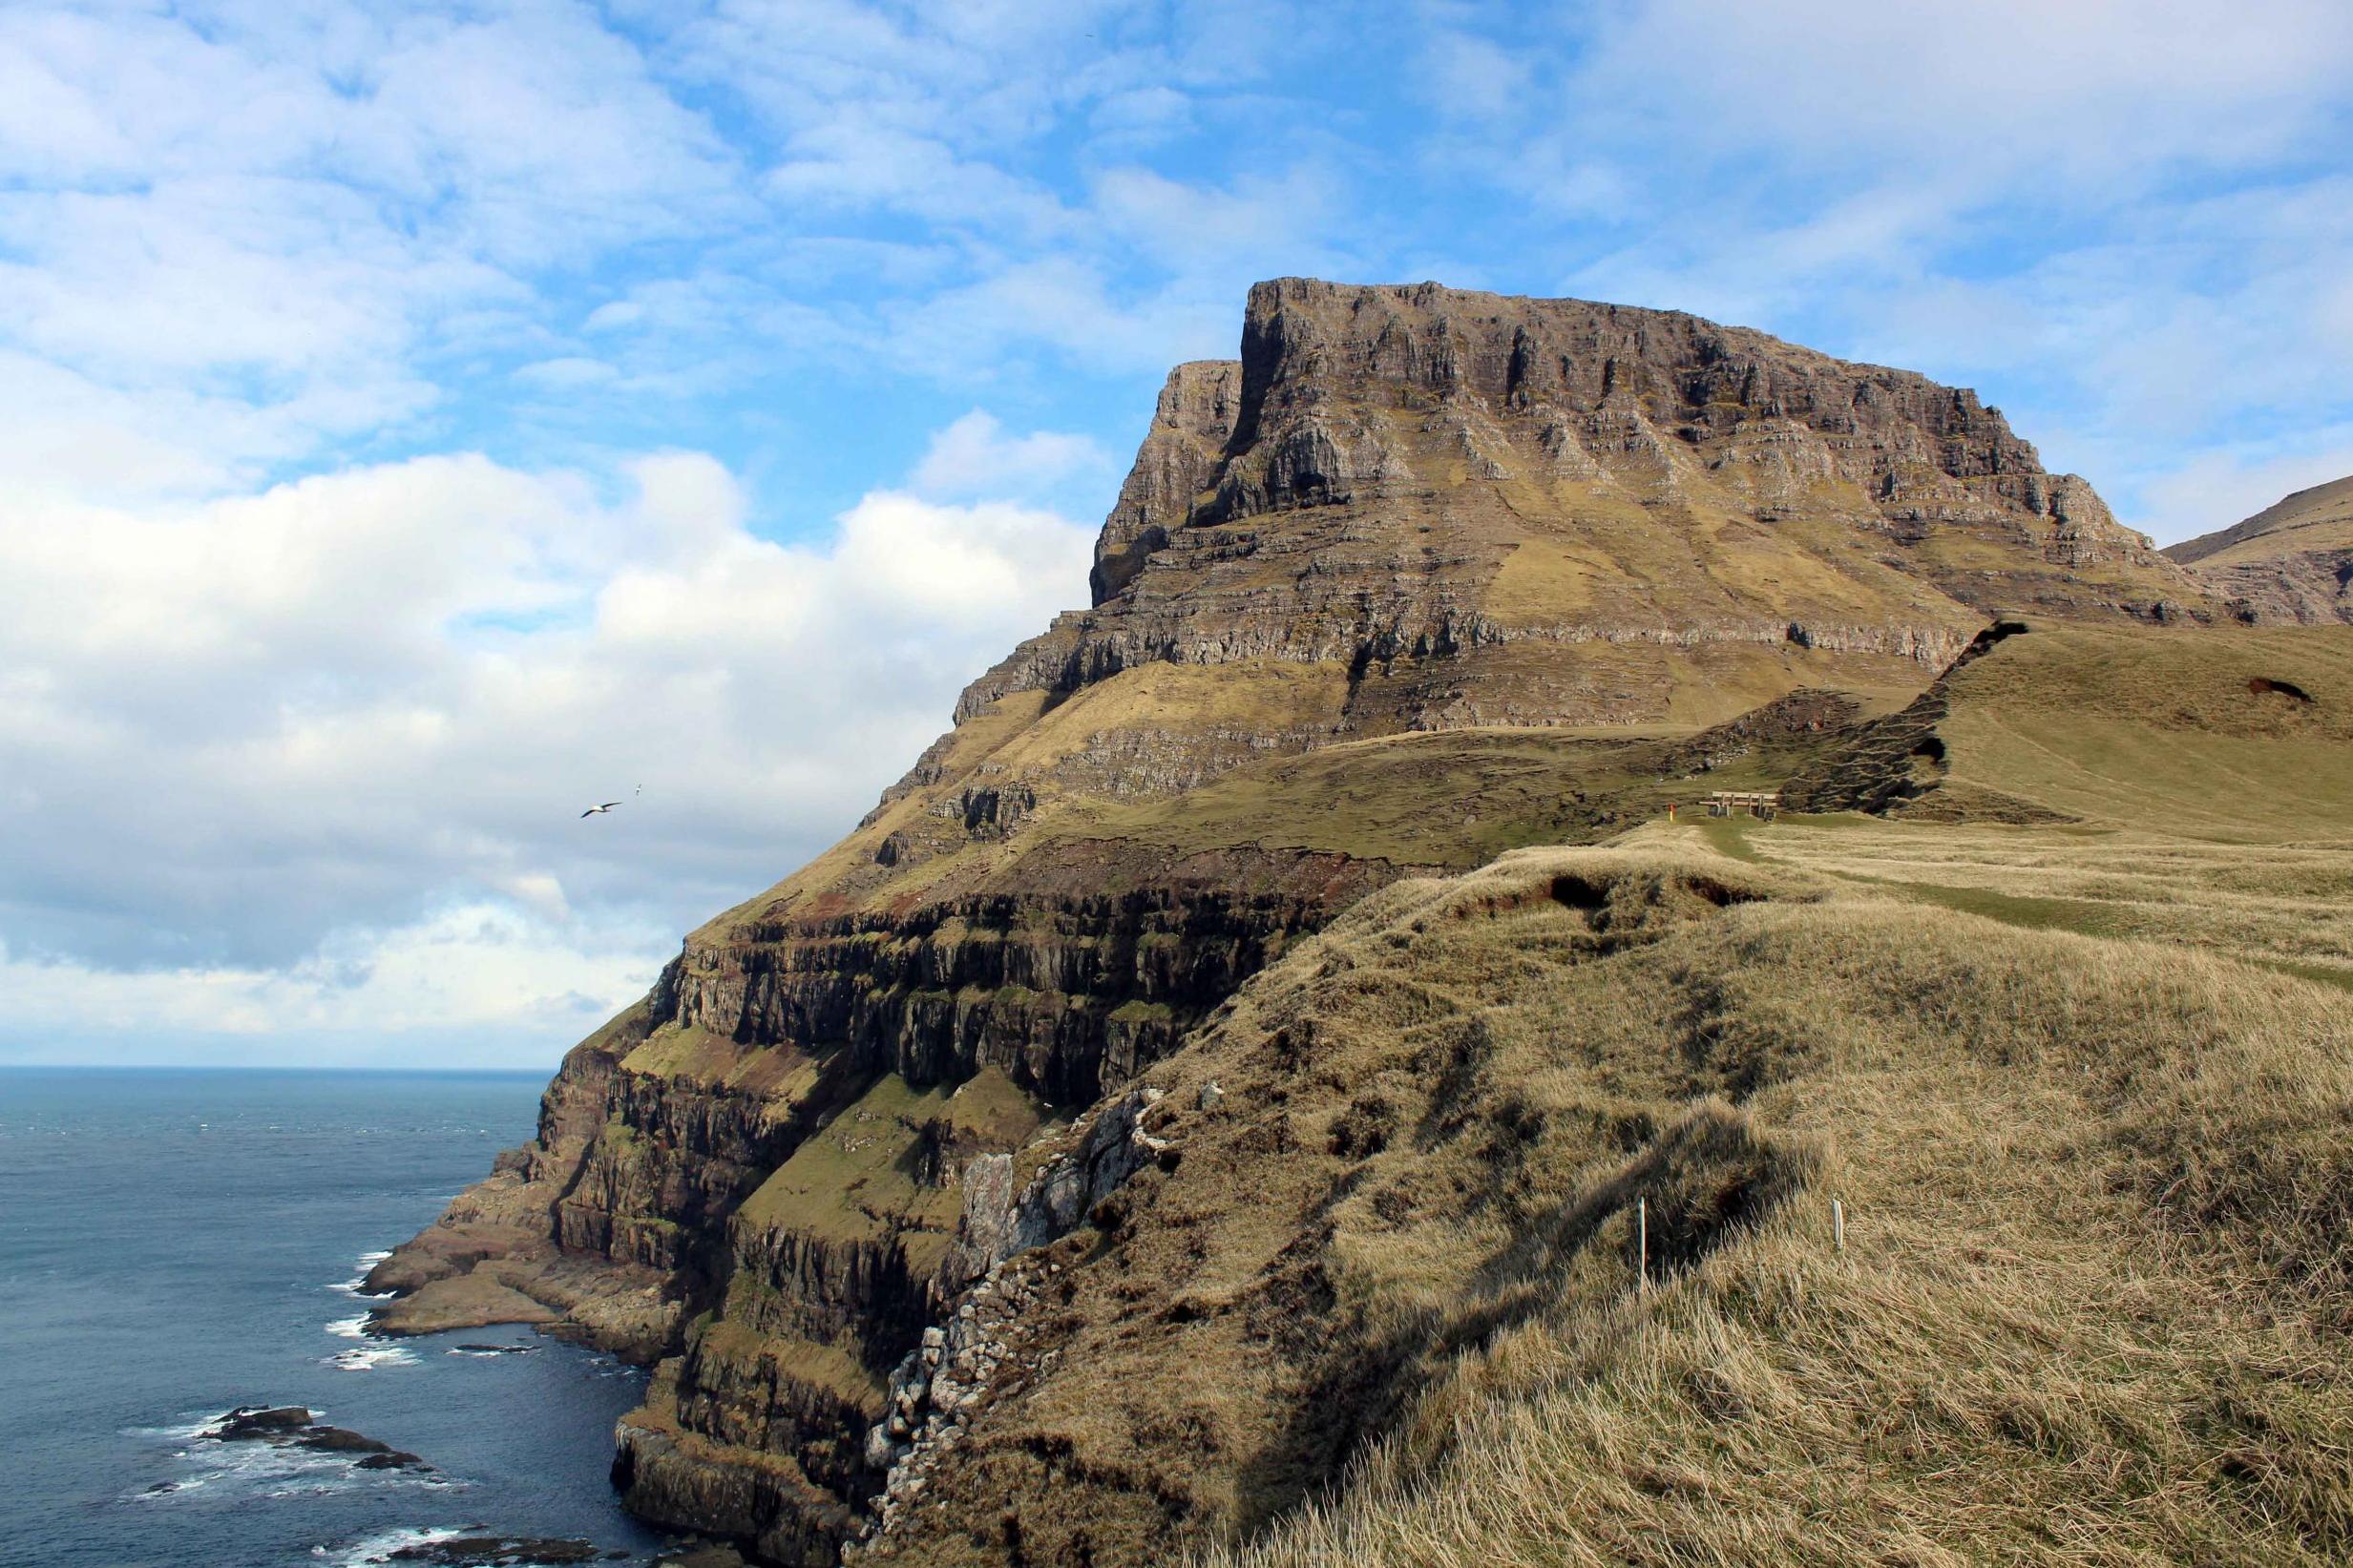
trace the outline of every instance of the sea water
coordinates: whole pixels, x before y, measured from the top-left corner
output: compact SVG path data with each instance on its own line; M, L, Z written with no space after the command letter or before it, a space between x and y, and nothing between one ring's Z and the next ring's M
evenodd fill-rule
M620 1512L606 1480L614 1420L640 1399L643 1374L598 1353L515 1327L389 1341L367 1337L359 1281L370 1262L430 1222L457 1188L488 1172L494 1153L529 1138L544 1075L0 1069L0 1564L8 1568L306 1568L382 1561L399 1546L456 1533L584 1538L643 1563L661 1542ZM349 1456L200 1438L199 1432L234 1405L287 1405L417 1454L434 1473L355 1470ZM461 1345L527 1345L527 1353L463 1352Z

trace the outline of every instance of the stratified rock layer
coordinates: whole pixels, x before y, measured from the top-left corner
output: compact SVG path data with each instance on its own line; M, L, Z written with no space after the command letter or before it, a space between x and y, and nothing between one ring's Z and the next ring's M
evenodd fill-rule
M2084 480L2044 472L2034 450L1970 393L1681 315L1591 303L1284 280L1252 289L1240 366L1187 365L1171 375L1142 453L1099 545L1094 610L1064 616L967 691L959 714L1026 688L1064 693L1148 662L1220 664L1258 658L1347 665L1352 730L1661 717L1670 680L1641 690L1575 691L1530 643L1688 650L1724 644L1892 655L1939 668L1997 611L2158 617L2199 607L2199 591L2137 534L2119 527Z
M650 996L574 1051L545 1097L538 1136L373 1273L390 1332L554 1312L565 1329L660 1363L645 1407L623 1421L614 1476L633 1510L781 1562L827 1561L908 1508L971 1406L1015 1374L1012 1315L1053 1277L1037 1245L1105 1219L1121 1181L1157 1158L1141 1102L1116 1096L1292 943L1398 876L1477 865L1516 845L1603 837L1701 773L1740 787L1779 782L1848 719L1902 707L2001 610L2108 621L2211 617L2216 607L2072 476L2055 475L1974 395L1678 315L1586 303L1286 280L1251 291L1240 359L1176 368L1097 548L1092 608L1063 616L964 692L954 724L845 841L771 890L693 932Z

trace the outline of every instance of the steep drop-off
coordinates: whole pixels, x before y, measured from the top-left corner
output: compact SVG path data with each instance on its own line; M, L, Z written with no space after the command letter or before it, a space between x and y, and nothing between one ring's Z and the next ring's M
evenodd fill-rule
M1167 1158L1129 1085L1292 946L1397 878L1469 868L1517 846L1604 838L1710 780L1753 788L1797 772L1841 726L1906 704L1999 613L2124 625L2208 619L2217 608L2071 476L2056 476L1974 395L1678 315L1586 303L1285 280L1251 291L1239 361L1179 366L1098 544L1092 608L1062 617L965 691L954 723L848 838L782 884L692 933L649 997L574 1051L544 1099L539 1135L375 1271L386 1331L554 1315L564 1328L662 1361L645 1407L623 1422L615 1478L647 1518L729 1537L772 1562L827 1562L862 1537L879 1550L991 1391L1048 1366L1013 1325L1077 1259L1034 1250L1074 1230L1115 1231L1121 1181ZM1166 1521L1197 1535L1256 1516L1315 1465L1220 1503L1192 1487L1127 1474ZM1142 1277L1114 1294L1139 1322L1181 1308ZM1037 1477L1096 1462L1040 1450Z

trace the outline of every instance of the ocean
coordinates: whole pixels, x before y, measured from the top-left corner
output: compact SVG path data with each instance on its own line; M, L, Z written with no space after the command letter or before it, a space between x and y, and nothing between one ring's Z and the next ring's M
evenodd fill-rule
M404 1546L463 1533L582 1538L643 1563L662 1541L620 1512L606 1482L614 1419L638 1401L644 1374L600 1354L515 1327L389 1342L362 1338L357 1280L373 1258L429 1223L456 1189L487 1172L494 1153L529 1138L545 1075L0 1069L0 1566L18 1568L360 1568ZM421 1457L433 1473L357 1470L348 1455L200 1439L196 1432L234 1406L288 1404ZM527 1353L466 1353L459 1345L529 1346Z

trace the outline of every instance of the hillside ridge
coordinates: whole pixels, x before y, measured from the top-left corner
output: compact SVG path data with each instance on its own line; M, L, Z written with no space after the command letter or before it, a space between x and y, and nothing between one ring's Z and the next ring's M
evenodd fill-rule
M2168 547L2164 554L2183 565L2238 620L2252 624L2353 624L2353 475L2295 492L2232 527Z

